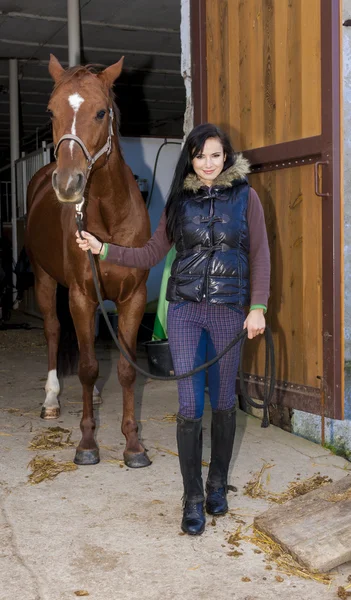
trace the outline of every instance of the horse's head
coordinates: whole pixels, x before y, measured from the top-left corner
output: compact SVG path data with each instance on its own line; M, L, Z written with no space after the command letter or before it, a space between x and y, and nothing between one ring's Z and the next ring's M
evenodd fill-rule
M56 58L51 54L49 66L49 71L55 83L48 107L51 114L53 127L53 136L57 165L52 177L52 184L57 196L58 200L64 203L77 203L81 201L90 170L95 162L105 161L111 149L111 144L113 109L111 89L114 81L118 78L122 70L123 58L117 63L96 74L86 67L74 67L65 71Z

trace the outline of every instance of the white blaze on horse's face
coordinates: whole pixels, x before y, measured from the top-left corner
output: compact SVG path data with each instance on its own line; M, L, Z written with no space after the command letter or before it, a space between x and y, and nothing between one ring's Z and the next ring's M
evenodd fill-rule
M76 135L76 122L77 114L81 105L84 101L84 99L80 94L76 93L74 93L68 97L68 101L74 112L74 114L71 129L71 133L72 135ZM71 141L69 146L71 155L71 158L73 158L73 153L74 141Z

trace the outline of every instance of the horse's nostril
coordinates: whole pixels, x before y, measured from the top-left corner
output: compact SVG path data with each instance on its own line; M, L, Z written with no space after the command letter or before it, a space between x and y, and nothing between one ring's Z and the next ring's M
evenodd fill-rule
M83 185L84 178L82 173L78 173L77 176L77 189L82 189Z
M57 189L57 175L56 171L54 171L52 177L52 182L54 189Z

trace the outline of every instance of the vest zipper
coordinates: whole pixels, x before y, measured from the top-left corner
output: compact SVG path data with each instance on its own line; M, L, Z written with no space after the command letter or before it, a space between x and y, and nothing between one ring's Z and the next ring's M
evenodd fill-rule
M206 267L205 279L204 283L205 293L203 294L203 298L204 298L208 297L209 293L208 284L208 275L209 265L213 252L210 252L209 254L207 268ZM214 202L213 198L211 198L210 203L210 209L209 216L210 220L213 216L214 212ZM212 247L213 245L213 228L211 224L210 231L210 241ZM211 193L212 188L209 188L209 193Z

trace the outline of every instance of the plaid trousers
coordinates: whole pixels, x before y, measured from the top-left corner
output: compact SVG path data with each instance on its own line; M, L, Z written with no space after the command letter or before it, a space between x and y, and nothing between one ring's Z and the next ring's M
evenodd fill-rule
M222 305L210 304L204 299L201 303L191 302L170 303L168 309L167 326L169 345L176 375L183 374L208 361L225 348L236 335L242 331L245 318L245 314L243 310L232 305ZM226 410L232 408L235 403L235 386L240 356L240 341L216 363L208 369L208 382L211 406L213 410ZM203 414L205 397L206 371L204 370L194 376L178 381L179 413L187 418L200 418Z

